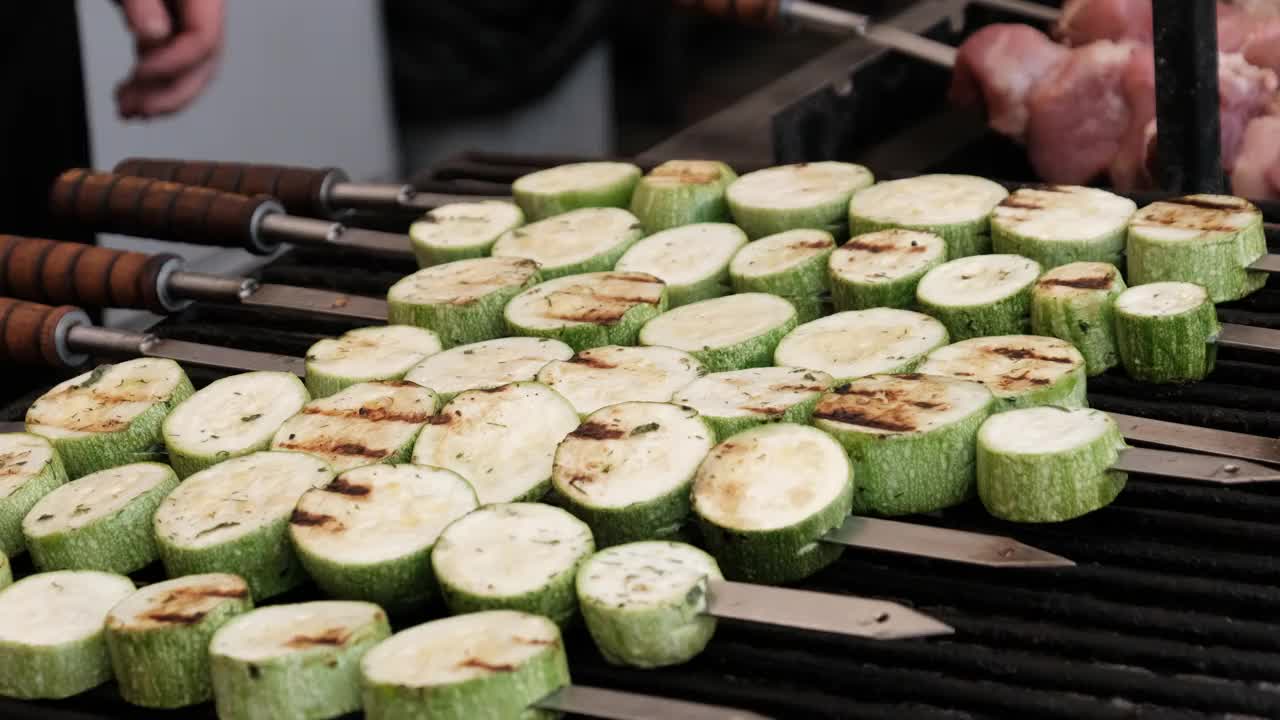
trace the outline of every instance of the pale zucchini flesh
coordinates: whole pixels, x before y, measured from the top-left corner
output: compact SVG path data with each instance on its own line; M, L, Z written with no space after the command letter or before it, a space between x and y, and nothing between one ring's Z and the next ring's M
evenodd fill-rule
M916 299L921 310L941 321L947 328L952 340L957 341L978 337L1024 333L1030 330L1030 312L1032 289L1041 272L1041 266L1035 261L1016 255L986 255L961 258L940 265L927 272L920 280L916 290Z
M671 310L651 320L640 330L639 341L641 345L671 347L687 352L700 361L708 371L715 372L769 365L779 341L799 323L795 306L783 298L765 293L744 293L698 302Z
M479 342L446 350L423 361L406 375L406 380L433 390L441 403L447 402L460 392L501 386L512 382L531 381L546 364L554 360L566 360L573 356L573 350L563 342L549 338L511 337Z
M809 228L823 230L842 240L848 234L846 213L851 196L872 184L874 180L872 173L864 166L828 161L787 165L769 168L743 175L727 189L727 199L734 221L754 239L798 228Z
M723 579L715 558L695 547L677 542L647 541L617 546L601 551L584 563L577 575L577 593L584 620L596 646L607 661L613 664L644 668L670 666L688 661L701 652L714 634L716 621L708 612L708 588L711 581Z
M459 260L486 256L499 236L524 224L524 213L513 203L503 201L483 200L482 201L452 203L435 208L410 226L409 234L418 263L423 268Z
M1009 194L1005 188L987 179L965 175L932 174L880 183L855 194L849 205L849 223L852 236L889 228L902 228L935 233L946 240L948 257L953 259L990 252L991 246L989 219L993 210Z
M644 273L600 272L565 277L544 282L519 294L508 303L503 315L512 334L536 337L548 337L560 340L579 351L604 345L635 345L642 325L667 309L669 302L665 285L660 279Z
M479 717L504 718L549 718L554 714L534 711L529 706L570 682L565 651L557 625L547 618L509 610L492 610L436 620L402 631L369 652L361 662L365 716L371 720L397 720L428 717L441 720L469 720Z
M791 302L797 309L799 323L809 322L824 314L823 294L829 289L827 262L836 245L832 234L823 230L796 229L760 238L740 250L731 261L729 269L731 283L736 293L759 292L774 294Z
M1122 263L1128 223L1138 207L1133 201L1100 189L1065 185L1047 185L1017 189L994 208L991 218L993 252L1020 255L1037 261L1045 270L1076 262L1100 262L1118 265Z
M696 472L691 502L706 546L728 578L767 583L784 583L807 577L838 559L843 546L821 540L825 534L843 523L851 512L854 481L849 457L837 441L816 428L792 424L770 424L740 433L716 445Z
M910 374L869 376L838 387L822 398L814 412L814 425L837 439L847 450L853 463L855 483L853 512L893 516L935 511L958 504L972 497L975 491L976 436L980 425L997 407L992 393L978 382L935 376Z
M534 172L518 178L512 185L513 198L531 222L583 208L624 208L628 206L641 175L640 169L631 163L613 162L582 162L562 165Z
M306 387L313 398L325 397L356 383L400 379L413 367L427 357L440 351L442 347L440 336L430 330L408 325L389 325L354 329L337 338L326 338L315 343L306 353Z
M946 242L939 236L931 233L900 229L888 229L855 236L831 254L828 263L832 300L836 311L868 309L877 307L912 308L916 301L916 287L926 273L947 260Z
M69 477L76 478L98 470L151 458L161 443L161 424L172 409L191 395L194 389L182 368L170 359L140 358L112 365L104 365L56 386L32 403L26 415L26 431L49 439L59 455Z
M232 459L189 477L162 502L154 517L155 534L164 566L170 576L212 572L237 573L249 583L254 598L260 601L302 584L305 574L288 540L288 521L299 498L310 488L326 486L335 476L326 463L309 455L290 452L260 452Z
M723 440L736 433L768 422L784 422L807 424L819 399L833 384L833 378L825 372L792 367L768 367L709 374L687 385L672 396L671 403L692 408L712 427L718 440Z
M578 567L595 549L591 528L565 510L548 505L535 503L492 504L473 512L447 526L431 553L431 564L450 612L456 614L496 609L518 610L550 618L563 627L578 613L573 583Z
M212 382L177 407L163 422L162 432L171 465L181 479L220 462L268 448L275 433L284 422L299 412L310 397L303 383L291 373L262 371L238 374Z
M112 607L134 591L134 584L125 576L94 571L59 571L31 575L0 591L0 696L25 699L61 699L89 690L111 679L113 673L104 635L105 618Z
M27 548L20 526L33 505L44 496L67 481L66 470L49 440L38 435L27 433L0 433L0 555L15 556Z
M1054 268L1042 275L1032 291L1031 326L1034 334L1060 338L1074 345L1085 358L1087 374L1091 376L1100 374L1120 363L1115 331L1114 306L1116 297L1127 288L1116 266L1099 262L1075 262Z
M484 257L451 262L421 270L402 279L392 286L387 293L388 321L428 329L438 335L442 347L452 347L502 337L506 329L503 317L504 306L513 297L541 280L537 263L532 260L516 257Z
M581 417L585 417L604 407L627 401L643 401L662 402L669 400L674 392L705 374L702 364L688 353L668 347L641 347L605 346L583 351L566 360L549 362L537 375L537 381L551 388L570 402Z
M421 432L412 453L412 463L443 468L456 472L472 485L481 504L539 499L549 488L555 447L578 425L578 416L571 404L553 390L539 383L523 382L458 394Z
M932 352L917 369L920 374L939 375L980 382L989 388L1004 410L1041 405L1056 405L1066 407L1084 407L1086 403L1086 379L1084 358L1070 343L1057 338L1021 335L969 339L943 347Z
M747 244L747 237L738 227L725 223L696 223L658 232L637 242L619 259L614 269L620 272L640 272L655 276L667 285L670 307L677 307L729 293L729 263L736 253Z
M310 720L339 717L361 709L360 662L369 650L391 635L386 613L372 603L349 601L319 601L259 608L234 619L215 632L209 646L212 684L218 718L225 720Z
M646 232L651 234L679 226L708 222L728 222L730 215L725 195L728 185L737 179L737 175L728 165L717 161L695 160L671 160L658 165L640 180L631 198L630 210L641 222Z
M510 231L498 239L492 247L492 256L526 258L538 263L542 277L548 279L584 273L610 270L627 249L644 235L639 220L625 209L599 207L574 210L538 221Z
M679 532L689 517L689 492L696 470L715 442L712 430L693 409L667 403L629 402L605 407L592 414L560 444L556 452L552 479L556 500L588 524L601 547L641 540L671 537Z
M105 621L106 641L119 691L125 700L135 705L153 708L179 708L209 701L213 698L208 647L214 633L233 618L253 608L248 586L239 576L225 574L203 574L186 576L145 586L113 607Z
M906 310L887 308L877 308L867 310L842 312L799 326L782 339L774 354L774 365L816 369L828 373L839 383L870 375L912 371L929 352L948 343L948 331L942 323L924 314Z
M336 473L367 465L402 462L408 459L416 436L438 409L438 397L431 391L407 380L354 384L333 395L306 403L299 414L286 421L275 434L270 449L304 452L325 460Z
M1118 427L1108 415L1099 411L1079 408L1037 407L1011 411L993 416L984 423L978 434L977 485L983 504L996 517L1017 522L1057 522L1071 519L1108 505L1120 492L1126 483L1126 473L1109 469L1125 446Z
M99 471L59 486L36 503L23 520L22 529L33 563L41 570L90 570L126 574L144 568L159 557L152 529L153 516L162 500L178 486L178 478L170 467L157 463L136 463Z
M333 598L374 602L393 614L422 608L436 591L429 561L432 548L444 527L477 507L474 489L460 476L446 469L404 464L363 467L340 474L330 484L304 492L290 518L289 536L304 568L324 593Z
M1181 383L1202 380L1213 370L1216 360L1217 348L1216 341L1221 329L1215 308L1206 289L1198 285L1181 282L1158 282L1130 288L1119 294L1115 302L1115 330L1119 355L1127 374L1141 381L1157 383Z

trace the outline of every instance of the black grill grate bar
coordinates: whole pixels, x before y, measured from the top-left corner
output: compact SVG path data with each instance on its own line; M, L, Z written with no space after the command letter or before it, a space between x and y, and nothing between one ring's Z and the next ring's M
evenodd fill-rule
M1280 417L1273 413L1226 408L1209 404L1174 404L1158 401L1090 393L1089 398L1090 405L1096 409L1154 419L1270 437L1280 436Z

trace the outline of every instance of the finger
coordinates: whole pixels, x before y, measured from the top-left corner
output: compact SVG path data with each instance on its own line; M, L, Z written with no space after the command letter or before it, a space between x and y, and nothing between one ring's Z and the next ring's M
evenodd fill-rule
M122 85L117 92L117 101L121 114L126 117L152 117L174 113L187 107L204 89L214 76L217 66L216 58L210 58L189 72L168 82L145 81L134 78Z
M171 18L163 0L122 0L122 7L128 27L140 44L148 44L163 40L169 36L172 30Z
M140 49L139 58L133 72L136 77L146 80L173 78L183 74L215 55L222 45L224 21L222 0L187 0L180 5L179 30L170 41L158 46Z

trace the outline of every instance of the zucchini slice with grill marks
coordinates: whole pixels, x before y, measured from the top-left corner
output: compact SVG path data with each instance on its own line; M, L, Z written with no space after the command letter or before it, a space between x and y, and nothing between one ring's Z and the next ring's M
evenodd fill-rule
M121 697L132 704L153 708L179 708L209 701L214 697L210 679L209 642L214 633L233 618L253 608L248 586L239 576L215 573L187 576L148 585L128 596L112 608L105 620L105 638Z
M481 504L539 499L549 489L555 448L578 424L578 416L570 403L545 385L531 382L520 382L485 390L468 391L455 396L420 433L412 454L414 464L445 468L458 473L472 485Z
M28 432L47 438L59 455L69 477L76 478L102 469L152 458L161 443L161 424L172 409L191 395L194 389L182 368L170 359L140 358L113 365L105 365L57 385L32 403L26 415L26 428Z
M828 373L839 383L874 374L910 372L934 349L947 344L949 335L944 325L932 317L912 311L888 308L877 308L866 310L841 312L797 327L780 342L774 354L774 365L810 368Z
M667 402L677 390L705 374L702 365L690 354L668 347L640 347L604 346L580 352L567 360L548 363L538 374L537 381L546 385L567 399L581 416L585 417L604 407L627 401Z
M287 536L289 519L303 492L329 483L335 475L325 462L306 454L289 452L260 452L226 461L189 477L162 502L154 517L155 535L165 569L171 577L197 573L224 572L240 575L248 582L254 598L260 601L299 586L306 577Z
M1104 412L1081 408L1037 407L1021 409L995 415L983 424L977 438L977 488L984 506L996 517L1017 522L1056 522L1071 519L1106 506L1120 493L1126 482L1126 473L1109 469L1125 446L1118 425Z
M512 337L495 339L453 348L428 358L411 370L406 376L406 380L434 390L443 404L462 391L493 388L513 382L532 381L543 367L553 360L566 360L573 356L573 349L564 343L551 338Z
M497 237L524 224L524 213L514 203L494 200L452 203L435 208L410 226L409 234L418 263L423 268L460 260L487 256Z
M602 161L566 164L527 174L517 179L512 186L513 198L532 222L583 208L625 208L630 204L633 192L642 174L637 166L627 163Z
M153 517L161 501L178 486L178 477L168 465L147 462L116 467L96 472L60 486L39 500L22 521L22 529L34 565L43 570L94 570L127 574L147 566L159 557L152 527Z
M635 345L642 325L667 309L669 301L665 284L659 279L646 273L600 272L561 278L544 282L517 295L506 307L503 315L512 334L536 337L548 337L560 340L579 351L604 345Z
M923 276L946 260L946 242L936 234L900 229L889 229L855 236L831 254L828 264L833 305L837 311L868 309L877 307L910 308L916 304L916 288Z
M825 309L822 297L828 288L827 261L836 246L831 233L822 230L798 229L767 236L748 244L733 257L729 267L731 283L736 293L759 292L773 294L788 300L796 307L800 323L808 322L822 316Z
M991 217L992 248L997 253L1021 255L1036 261L1047 270L1074 262L1100 262L1118 265L1122 263L1128 224L1137 207L1133 201L1100 189L1079 186L1047 185L1016 190L995 208Z
M880 183L857 193L849 203L849 222L851 234L855 236L876 230L900 228L930 232L941 236L947 243L947 257L953 259L990 252L991 242L989 218L995 207L1008 196L1008 191L1000 185L984 178L966 175L933 174Z
M827 231L837 239L848 237L847 213L851 196L873 184L873 174L863 166L846 163L826 161L772 167L743 175L727 189L727 199L734 221L753 239L799 228L809 228Z
M444 348L502 337L506 330L502 312L510 299L542 280L536 262L524 258L510 257L487 257L452 262L421 270L404 278L391 287L387 295L389 322L426 328L437 334Z
M1058 338L1024 335L1011 335L971 339L939 348L931 353L917 369L920 374L939 375L980 382L987 386L1004 410L1041 405L1054 405L1066 407L1083 407L1087 405L1085 362L1079 351L1069 343Z
M837 439L848 452L853 464L856 483L853 505L854 512L894 516L935 511L961 503L974 495L976 439L979 426L997 407L992 393L980 383L943 377L911 374L903 375L879 375L854 380L823 396L814 413L814 425Z
M306 403L299 414L286 421L275 434L270 449L304 452L326 461L336 473L367 465L408 461L417 434L438 410L438 397L430 390L406 380L353 385L333 395Z
M833 378L825 372L792 367L768 367L709 374L687 385L672 396L671 403L692 408L712 427L718 440L723 440L734 434L765 423L780 422L807 424L819 399L833 384Z
M1088 376L1098 375L1120 363L1115 331L1114 308L1116 298L1127 288L1115 265L1097 262L1076 262L1054 268L1042 275L1032 291L1031 326L1034 334L1056 337L1068 341L1078 349L1085 359Z
M0 433L0 556L15 556L27 548L21 529L22 521L31 509L41 498L67 481L67 474L59 456L46 438L28 433Z
M1032 288L1041 273L1041 266L1034 261L1017 255L986 255L961 258L935 267L920 279L916 293L917 302L922 311L938 319L946 325L953 342L978 337L1023 333L1029 331Z
M585 273L610 270L627 249L644 236L639 221L628 211L616 208L589 208L575 210L511 230L498 239L492 247L492 256L526 258L538 263L542 278L549 279Z
M573 583L578 566L595 550L591 530L586 524L563 509L539 503L490 504L450 524L441 535L431 555L431 562L446 604L453 614L499 609L517 610L547 617L565 627L576 614L577 606Z
M1158 282L1127 289L1115 299L1115 326L1119 354L1127 373L1135 379L1156 383L1176 383L1203 380L1214 368L1217 351L1216 339L1220 329L1215 308L1205 288L1190 283L1176 282Z
M585 521L590 527L600 547L647 539L669 538L681 532L689 517L689 491L699 465L715 443L712 430L692 409L666 403L628 402L603 408L594 413L563 440L556 452L552 480L557 502Z
M726 163L703 160L670 160L659 165L639 180L631 199L630 210L642 223L647 233L654 233L684 225L709 222L725 222L731 219L725 195L728 185L737 179L736 173Z
M798 325L798 315L794 306L784 298L764 293L743 293L694 303L664 313L646 323L639 333L639 341L641 345L671 347L687 352L700 361L708 371L715 372L769 365L779 341Z
M309 348L306 355L306 386L312 397L325 397L356 383L401 379L413 367L427 357L439 352L443 347L439 336L430 330L408 325L390 325L386 326L358 328L339 337L320 340Z
M736 226L725 223L698 223L662 231L641 240L631 247L619 260L614 269L620 272L643 272L657 277L666 283L671 308L725 295L729 292L729 264L734 255L747 243L747 236Z
M450 470L403 464L364 467L342 473L329 484L303 493L290 518L290 539L308 575L330 597L374 602L393 614L422 608L436 591L428 557L443 528L477 507L474 489L460 476Z

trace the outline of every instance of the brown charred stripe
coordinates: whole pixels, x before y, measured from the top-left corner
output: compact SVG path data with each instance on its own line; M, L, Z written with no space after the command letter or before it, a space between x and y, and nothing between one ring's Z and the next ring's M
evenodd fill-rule
M982 348L986 351L1012 360L1036 360L1055 363L1069 364L1073 361L1069 358L1065 358L1042 354L1033 349L1012 347L1002 347L998 346Z
M376 448L371 448L363 444L335 439L323 438L305 442L287 441L276 446L278 448L316 454L346 456L355 456L371 458L380 458L388 455L390 451Z
M1038 284L1045 287L1055 286L1082 289L1106 289L1112 286L1113 278L1109 273L1101 276L1097 275L1069 278L1042 278Z
M343 476L339 476L325 486L323 490L330 492L349 496L362 497L368 496L371 492L370 486L357 484L351 482Z
M419 424L426 423L432 417L432 413L420 412L397 412L390 408L362 406L353 410L345 410L333 408L325 408L312 405L303 408L302 414L351 419L361 419L373 422L381 422L386 421Z
M576 354L566 362L599 369L612 369L618 366L594 355L582 354Z
M609 440L622 438L626 433L621 428L597 422L587 422L582 424L568 435L568 437L591 440Z
M310 512L299 508L295 508L290 517L290 524L305 527L311 527L326 526L331 524L336 526L329 529L337 530L344 529L342 523L335 517L331 515Z
M286 646L296 649L319 646L339 646L344 644L351 638L351 633L348 629L339 627L327 629L315 634L297 634L285 642Z
M144 618L157 622L173 624L193 624L203 619L211 609L198 609L206 598L216 598L237 599L247 597L249 592L248 586L224 587L191 587L175 589L159 602L156 608L144 614Z

